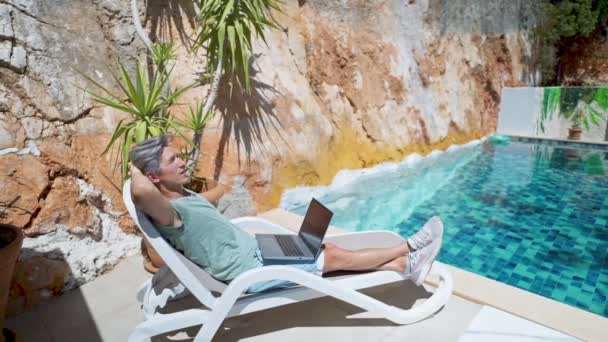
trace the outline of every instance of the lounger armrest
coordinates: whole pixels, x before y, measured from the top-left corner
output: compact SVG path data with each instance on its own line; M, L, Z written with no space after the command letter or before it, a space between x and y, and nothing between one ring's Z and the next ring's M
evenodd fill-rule
M406 241L402 237L395 233L390 231L366 231L362 232L355 232L332 235L327 235L324 241L334 243L343 248L353 249L370 248L379 248L392 247L400 244ZM261 217L239 217L230 221L253 236L257 233L270 234L294 234L295 232Z
M235 224L248 233L254 235L258 233L263 234L294 234L294 232L268 220L260 217L239 217L241 218L232 219L231 222Z

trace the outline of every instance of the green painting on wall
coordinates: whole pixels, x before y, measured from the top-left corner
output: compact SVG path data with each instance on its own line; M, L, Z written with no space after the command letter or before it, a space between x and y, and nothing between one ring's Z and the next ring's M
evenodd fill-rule
M553 114L557 113L572 122L572 126L583 128L587 131L593 126L600 126L605 119L608 111L608 87L573 87L565 88L555 87L553 88L544 88L542 101L541 114L537 121L537 132L545 132L545 126L548 121L553 119Z

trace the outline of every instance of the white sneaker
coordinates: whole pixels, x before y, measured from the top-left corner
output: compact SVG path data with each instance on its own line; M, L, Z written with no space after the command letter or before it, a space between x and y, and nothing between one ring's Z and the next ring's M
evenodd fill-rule
M441 238L433 241L427 246L412 253L407 256L409 269L409 273L407 275L417 286L421 285L428 274L437 255L438 255L442 242Z
M407 241L409 245L413 250L417 250L425 247L438 238L442 238L443 234L443 224L438 216L434 216L424 224L424 226L417 232L408 238Z

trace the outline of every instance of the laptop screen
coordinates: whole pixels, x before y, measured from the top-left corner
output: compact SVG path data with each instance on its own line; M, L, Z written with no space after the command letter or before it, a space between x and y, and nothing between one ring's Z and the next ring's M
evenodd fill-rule
M299 235L309 248L312 253L316 256L317 255L331 220L333 213L319 202L313 198L309 206L302 225L299 232Z

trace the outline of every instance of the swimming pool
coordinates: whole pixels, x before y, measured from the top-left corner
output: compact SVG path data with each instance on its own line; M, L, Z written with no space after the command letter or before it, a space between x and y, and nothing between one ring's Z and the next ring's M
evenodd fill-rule
M444 245L438 259L443 262L603 316L608 318L608 150L596 145L593 149L534 142L513 141L498 145L486 141L450 152L431 156L414 162L395 164L377 172L359 173L354 182L341 181L326 188L299 189L299 201L285 201L282 205L285 209L301 214L305 213L307 200L313 195L334 211L333 225L350 230L391 229L403 236L411 235L431 216L439 214L445 225Z

